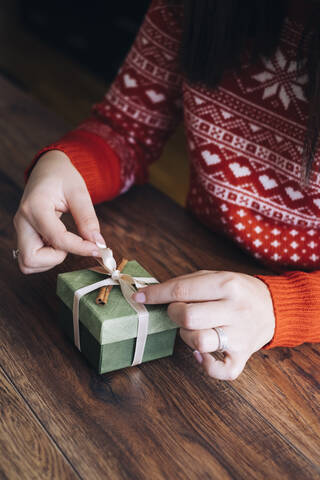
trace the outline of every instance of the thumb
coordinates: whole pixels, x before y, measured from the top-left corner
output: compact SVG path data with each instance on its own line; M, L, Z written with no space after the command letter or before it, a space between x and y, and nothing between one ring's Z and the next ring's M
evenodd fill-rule
M79 232L83 239L100 244L99 246L105 246L105 242L100 232L100 227L90 195L86 187L84 188L79 188L75 191L72 191L67 199L70 210L77 226Z

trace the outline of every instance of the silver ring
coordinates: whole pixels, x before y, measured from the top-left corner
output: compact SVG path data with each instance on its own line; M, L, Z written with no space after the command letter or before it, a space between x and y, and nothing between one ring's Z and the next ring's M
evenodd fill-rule
M223 352L227 350L228 339L226 334L223 328L221 327L215 327L214 330L216 331L219 341L218 347L216 351Z
M17 260L20 253L20 250L18 249L13 249L12 251L13 259L16 260Z

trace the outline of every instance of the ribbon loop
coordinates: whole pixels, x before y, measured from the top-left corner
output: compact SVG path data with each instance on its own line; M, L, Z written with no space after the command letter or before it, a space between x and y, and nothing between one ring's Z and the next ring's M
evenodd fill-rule
M101 267L91 269L100 274L108 275L110 277L90 285L81 288L75 291L73 305L73 318L74 342L77 348L81 351L79 326L79 306L82 296L87 294L103 286L114 285L119 285L123 296L129 305L134 309L138 316L138 323L137 336L134 357L131 366L137 365L142 362L148 332L149 318L149 313L145 305L136 302L131 298L135 292L135 288L143 287L149 284L159 283L154 277L133 277L127 274L121 273L118 269L111 249L107 248L100 248L102 262L98 261Z
M117 269L113 271L111 275L111 278L116 281L119 281L120 277L121 279L120 275L121 275L119 270Z

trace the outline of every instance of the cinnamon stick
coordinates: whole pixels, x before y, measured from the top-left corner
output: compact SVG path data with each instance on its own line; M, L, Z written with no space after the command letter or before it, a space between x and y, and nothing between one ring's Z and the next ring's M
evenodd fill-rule
M112 288L114 286L110 285L109 286L105 286L100 288L96 299L96 303L99 305L105 305L108 301L109 296ZM118 266L118 269L121 273L128 261L126 258L123 258Z

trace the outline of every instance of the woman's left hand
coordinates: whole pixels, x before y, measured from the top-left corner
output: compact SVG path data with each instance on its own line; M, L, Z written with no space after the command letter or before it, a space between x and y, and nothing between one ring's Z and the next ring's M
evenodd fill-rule
M171 319L180 327L180 334L185 343L193 349L195 358L203 367L209 376L222 380L235 380L243 370L247 361L253 353L260 349L273 338L275 326L275 320L271 296L267 287L260 279L242 273L209 271L199 271L194 273L171 279L163 283L152 285L140 289L133 298L138 302L148 304L158 304L169 303L168 312ZM219 336L215 327L221 327L226 341L225 355L223 361L214 358L210 353L218 350L219 344Z

